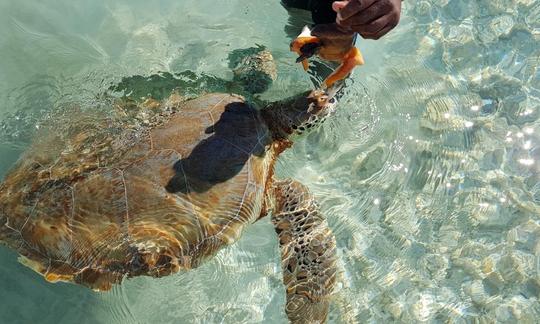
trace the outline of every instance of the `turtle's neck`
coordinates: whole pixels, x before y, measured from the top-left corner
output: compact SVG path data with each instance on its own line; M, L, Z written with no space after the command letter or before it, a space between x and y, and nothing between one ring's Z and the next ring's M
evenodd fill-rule
M310 101L307 97L310 92L308 92L280 101L271 103L261 110L261 114L268 126L274 139L284 139L289 137L293 134L303 132L305 127L304 125L309 119L312 114L307 112L310 102Z
M273 138L278 140L288 138L294 134L299 135L314 128L319 125L334 108L334 99L329 97L325 91L319 90L312 90L284 100L272 103L265 107L261 112L262 116L272 133Z

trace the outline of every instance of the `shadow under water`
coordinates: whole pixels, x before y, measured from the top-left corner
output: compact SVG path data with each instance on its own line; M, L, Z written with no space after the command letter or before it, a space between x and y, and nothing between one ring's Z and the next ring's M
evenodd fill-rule
M150 97L157 100L162 100L166 98L176 89L182 89L182 92L188 94L197 94L201 92L201 89L210 89L215 92L231 93L235 91L233 82L202 73L197 73L190 71L185 71L177 73L161 72L148 76L136 75L122 78L119 83L109 87L109 91L117 92L135 99L146 97Z
M259 137L257 133L258 127L253 123L260 123L261 119L255 118L257 112L246 103L236 102L227 105L219 120L213 125L206 129L205 134L213 134L197 144L189 156L176 162L174 168L176 174L169 182L166 187L167 191L174 193L181 192L186 194L192 191L199 193L207 191L216 184L224 182L232 178L239 173L252 155L262 157L265 153L265 146L270 143L271 138L267 136Z

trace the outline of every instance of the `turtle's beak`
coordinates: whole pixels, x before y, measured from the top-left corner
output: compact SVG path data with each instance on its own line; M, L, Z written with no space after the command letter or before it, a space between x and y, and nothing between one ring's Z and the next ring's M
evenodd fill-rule
M329 92L328 89L322 90L323 89L318 89L310 92L307 98L309 103L307 111L309 113L318 115L322 113L326 115L334 110L337 101L335 97L336 94L339 89L335 90L336 91Z
M328 113L334 111L336 105L339 97L340 97L341 91L344 86L344 80L339 80L341 81L335 82L331 87L320 89L314 90L306 97L312 102L310 105L307 112L316 114L323 110L324 110Z

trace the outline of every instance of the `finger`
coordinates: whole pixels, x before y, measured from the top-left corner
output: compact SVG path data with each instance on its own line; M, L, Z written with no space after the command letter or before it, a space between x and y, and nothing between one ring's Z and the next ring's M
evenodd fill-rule
M338 11L338 20L345 20L368 7L372 5L376 0L351 0L347 3L348 4Z
M347 19L339 22L340 24L345 26L360 25L364 25L372 22L387 14L391 9L391 2L380 1L373 4L362 11L352 16Z
M318 43L323 43L328 40L340 41L343 40L352 40L354 34L355 33L349 30L345 30L337 24L322 24L314 26L311 31L311 35L320 39L321 41Z
M394 28L395 27L391 25L387 25L382 29L375 33L361 33L362 38L371 39L377 40L388 33L388 32Z
M336 1L332 3L332 9L336 12L337 12L343 8L347 5L349 1Z
M391 15L385 15L383 16L378 18L368 23L364 24L360 24L351 26L352 30L361 34L374 34L378 32L385 27L390 24L392 19Z

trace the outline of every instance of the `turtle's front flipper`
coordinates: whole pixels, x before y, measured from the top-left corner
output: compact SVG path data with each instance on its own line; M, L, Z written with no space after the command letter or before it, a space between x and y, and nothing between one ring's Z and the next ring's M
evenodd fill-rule
M311 194L305 186L293 180L276 182L274 191L275 203L272 221L278 234L282 260L283 279L287 294L286 305L286 312L289 319L292 323L325 323L328 311L330 295L332 294L336 278L336 246L335 239Z

